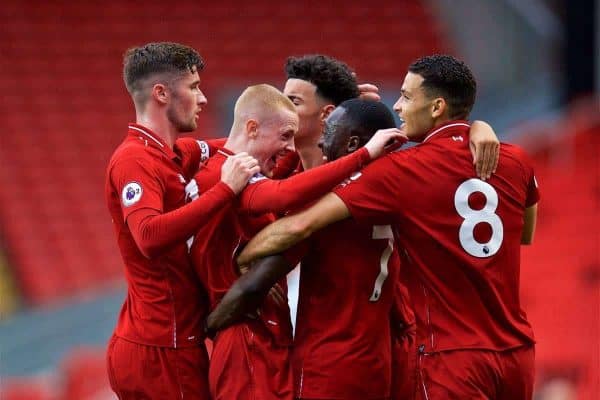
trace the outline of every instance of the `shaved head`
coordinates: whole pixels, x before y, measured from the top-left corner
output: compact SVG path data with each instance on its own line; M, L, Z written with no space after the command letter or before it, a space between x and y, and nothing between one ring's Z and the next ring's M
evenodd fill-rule
M236 102L234 110L234 127L238 128L242 126L247 120L252 119L260 123L269 123L275 118L279 116L282 111L288 111L296 115L295 105L283 93L271 85L263 84L247 87Z

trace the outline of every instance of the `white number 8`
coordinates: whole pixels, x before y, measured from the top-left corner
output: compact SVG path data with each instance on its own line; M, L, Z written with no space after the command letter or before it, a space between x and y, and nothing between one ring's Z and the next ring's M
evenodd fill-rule
M457 189L455 193L454 200L455 207L458 213L464 220L459 229L459 240L461 245L466 252L475 257L484 258L490 257L497 253L501 246L503 239L503 225L501 219L495 212L498 205L498 195L494 188L489 184L478 179L469 179L461 184ZM492 232L490 240L486 243L479 243L474 237L474 228L479 223L487 223L491 226ZM468 202L470 194L480 191L485 197L486 201L484 207L480 210L475 210L471 208Z

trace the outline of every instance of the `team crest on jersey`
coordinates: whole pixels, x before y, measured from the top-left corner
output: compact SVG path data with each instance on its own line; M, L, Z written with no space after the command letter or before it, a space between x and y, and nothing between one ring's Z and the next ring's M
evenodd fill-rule
M251 177L248 182L248 184L253 184L257 182L262 180L267 179L267 177L259 173L257 173Z
M122 191L122 202L125 207L128 207L136 203L142 198L143 190L140 184L134 181L126 184Z

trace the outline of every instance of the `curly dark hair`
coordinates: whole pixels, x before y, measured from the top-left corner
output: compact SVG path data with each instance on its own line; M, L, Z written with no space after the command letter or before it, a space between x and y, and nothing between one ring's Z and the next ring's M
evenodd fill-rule
M124 56L123 63L123 76L125 84L129 93L133 95L141 89L145 79L155 74L169 73L170 74L179 74L186 71L192 72L195 66L197 71L201 71L204 67L204 61L197 51L188 46L177 43L169 42L152 42L139 47L134 47L127 50Z
M342 102L339 106L347 110L345 115L349 122L349 126L360 138L361 146L367 143L376 132L381 129L395 128L396 124L393 114L384 103L356 98Z
M415 61L408 67L408 71L420 75L424 78L422 85L429 96L439 96L444 98L449 106L449 116L453 119L466 119L471 111L475 101L476 93L476 81L469 68L461 61L449 55L431 55L419 59Z
M289 57L286 62L285 69L288 79L300 79L310 82L316 86L316 93L321 97L331 102L336 106L345 100L358 97L359 93L357 82L352 70L344 63L333 58L323 55L307 55L300 57Z

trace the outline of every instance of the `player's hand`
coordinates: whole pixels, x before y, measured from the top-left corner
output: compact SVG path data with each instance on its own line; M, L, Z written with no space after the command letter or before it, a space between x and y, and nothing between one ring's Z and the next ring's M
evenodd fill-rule
M276 283L269 291L269 292L268 296L272 299L274 303L280 307L285 307L287 304L287 296L279 284Z
M250 269L250 267L246 264L242 265L239 265L238 268L241 276L247 273Z
M366 83L364 84L360 84L358 85L359 93L359 98L364 100L379 101L381 100L378 87L372 84Z
M492 128L487 123L480 121L475 121L472 125L469 135L469 144L473 159L473 163L475 167L477 176L484 181L490 178L492 174L496 172L499 157L500 143Z
M234 193L238 194L246 185L248 181L252 176L260 171L260 167L258 165L258 161L244 152L228 157L221 169L221 181L228 185Z
M387 129L378 130L372 138L363 146L367 149L372 160L377 158L386 153L386 150L391 147L397 148L408 140L407 136L400 130L396 128L389 128Z

